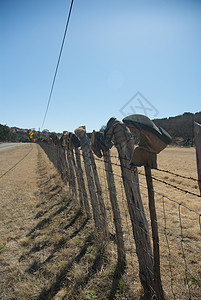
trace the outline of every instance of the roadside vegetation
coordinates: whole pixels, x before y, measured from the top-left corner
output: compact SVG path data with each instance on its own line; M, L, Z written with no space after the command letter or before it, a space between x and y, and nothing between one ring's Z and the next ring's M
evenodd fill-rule
M41 132L37 131L33 128L34 129L23 129L15 127L10 128L6 125L4 125L0 124L0 142L27 142L29 143L34 141L35 140L36 142L43 139L51 137L52 138L58 135L54 132L50 132L46 129ZM32 138L30 138L30 132L33 132Z

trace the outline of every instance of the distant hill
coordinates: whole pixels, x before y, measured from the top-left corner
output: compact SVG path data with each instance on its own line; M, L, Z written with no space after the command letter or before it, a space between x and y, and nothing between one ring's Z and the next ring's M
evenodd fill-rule
M185 146L193 146L194 144L194 121L195 121L201 124L201 112L198 112L194 114L192 113L186 112L182 115L178 115L178 116L160 119L154 119L153 121L156 125L161 127L165 129L171 136L173 140L172 144L174 145Z

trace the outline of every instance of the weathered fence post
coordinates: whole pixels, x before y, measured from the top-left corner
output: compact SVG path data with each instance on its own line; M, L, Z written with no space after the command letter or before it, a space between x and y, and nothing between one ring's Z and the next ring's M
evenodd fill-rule
M91 216L87 193L84 180L83 173L81 165L80 154L78 147L80 147L80 141L77 136L73 133L70 132L69 135L70 140L69 147L70 148L72 152L73 162L74 163L77 176L78 187L80 200L81 206L84 207L85 210L88 218ZM73 150L74 148L75 150L76 164L75 162Z
M58 147L59 163L59 168L61 175L62 179L66 184L67 182L67 169L66 160L64 154L64 148L61 142L60 143L59 145L58 143Z
M144 289L144 293L146 298L150 300L154 290L153 271L153 257L148 227L148 223L146 218L142 201L139 188L139 182L137 170L131 172L129 162L131 158L132 152L134 148L134 142L130 131L125 124L115 118L111 118L107 124L104 134L105 140L107 145L109 144L114 136L115 144L117 148L121 165L121 169L124 187L129 210L136 247L136 252L138 257L139 265L139 274L140 280Z
M154 195L153 185L151 173L151 169L149 166L145 166L145 172L148 190L149 206L150 215L151 219L152 235L153 242L154 262L154 267L153 265L154 271L154 284L158 299L165 299L163 290L162 286L160 270L160 261L159 242L158 229L157 218Z
M57 136L54 138L54 142L56 151L55 150L56 156L56 167L57 169L61 176L62 173L61 166L60 156L59 153L60 141L58 137Z
M117 245L118 257L118 263L122 266L120 267L124 268L126 264L126 255L125 251L123 235L121 217L119 207L117 200L115 183L113 173L110 155L110 151L109 150L107 151L103 151L104 160L106 172L106 176L109 190L110 198L110 200L112 207L114 219L115 228L116 232Z
M70 138L69 145L69 150L71 153L72 162L75 173L75 175L77 183L77 188L79 196L80 206L82 210L83 207L83 197L80 186L80 179L78 169L76 164L75 161L73 149L74 147L73 143L71 143L71 139ZM70 133L69 133L70 135L72 134Z
M196 150L197 167L198 177L198 182L200 193L201 196L201 124L200 124L196 122L194 122L194 135Z
M64 131L63 134L62 139L62 143L64 151L63 156L64 154L64 159L66 167L66 171L67 179L69 187L70 194L71 193L75 192L74 191L73 184L73 180L71 176L71 167L73 167L69 165L69 158L70 160L68 152L69 137L69 133L68 131Z
M90 196L92 208L95 225L98 232L101 232L102 226L100 218L100 210L96 194L94 180L92 171L91 166L91 162L89 150L89 143L88 138L86 134L86 131L85 126L81 126L83 127L80 127L75 130L75 134L79 137L81 145L83 157L85 168L88 185Z
M117 200L117 197L115 183L113 173L111 160L110 155L110 151L108 147L104 144L104 140L103 135L101 132L97 132L93 131L91 142L92 143L91 145L94 152L97 156L101 158L103 153L105 168L106 175L108 187L113 214L116 233L117 248L118 256L118 264L123 270L126 264L126 256L124 244L123 234L121 222L121 217L119 208Z
M154 258L154 263L153 267L154 271L154 285L156 293L158 299L164 299L164 293L163 291L160 273L160 262L159 241L158 230L157 217L155 205L153 185L151 174L151 168L157 168L157 154L161 152L167 145L171 143L172 139L170 135L163 129L155 125L147 116L134 114L123 119L123 122L127 125L134 137L135 137L136 133L139 135L140 139L138 140L138 144L135 148L132 155L131 163L133 167L141 166L145 166L145 173L147 184L149 203L149 208L151 221L152 233L153 244Z
M76 161L79 173L80 179L80 188L82 192L84 205L87 216L89 219L91 216L90 208L89 204L88 197L85 185L83 173L82 166L81 167L80 151L77 146L75 149L75 153Z
M107 239L108 235L108 231L107 216L104 201L103 201L101 185L99 179L97 170L94 157L92 151L90 147L89 146L89 150L90 156L92 169L94 177L95 184L96 186L98 199L101 215L101 221L104 234L104 235Z
M53 163L56 169L57 169L58 164L57 163L57 150L56 152L57 148L57 145L56 147L55 142L53 139Z
M65 179L64 179L67 186L68 183L69 187L70 190L70 187L69 183L70 179L69 168L66 155L67 147L66 145L61 146L63 147L63 155L62 153L63 157L63 160L66 172L65 177Z
M54 166L55 166L55 146L52 140L51 149L51 160Z
M77 191L76 182L75 173L74 169L73 162L72 154L69 148L69 141L67 141L67 149L66 147L67 155L68 163L70 176L70 180L69 182L71 187L74 200L78 203L77 196Z

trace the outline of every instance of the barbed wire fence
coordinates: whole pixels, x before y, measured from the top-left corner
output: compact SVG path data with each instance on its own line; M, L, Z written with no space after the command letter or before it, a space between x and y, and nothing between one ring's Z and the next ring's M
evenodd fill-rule
M125 272L126 280L138 290L141 284L148 299L163 299L167 296L171 299L199 299L201 290L201 273L200 269L201 255L200 235L201 225L201 213L174 199L158 191L155 186L155 182L166 185L170 189L174 188L180 193L184 193L190 197L199 197L201 196L177 185L173 185L157 176L153 176L148 173L130 168L128 152L121 152L123 148L120 143L115 143L116 149L102 151L102 158L93 154L86 132L77 130L76 135L72 134L62 141L58 139L53 142L52 140L40 142L40 144L61 175L76 203L88 217L93 219L100 241L110 243L113 255L116 259L121 273ZM151 213L150 200L151 196L155 201L155 216ZM156 169L179 177L179 174L166 170ZM72 136L79 137L80 145L73 142ZM197 180L190 177L180 175L187 180Z

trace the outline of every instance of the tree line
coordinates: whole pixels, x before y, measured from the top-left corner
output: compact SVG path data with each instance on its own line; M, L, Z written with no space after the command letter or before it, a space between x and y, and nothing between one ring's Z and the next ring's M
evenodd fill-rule
M14 127L15 128L10 128L6 125L4 125L0 124L0 142L30 142L42 140L49 137L53 137L52 138L58 135L56 132L50 132L47 130L46 129L41 132L29 129L21 129ZM29 134L32 130L33 134L32 138L30 138L30 134Z

